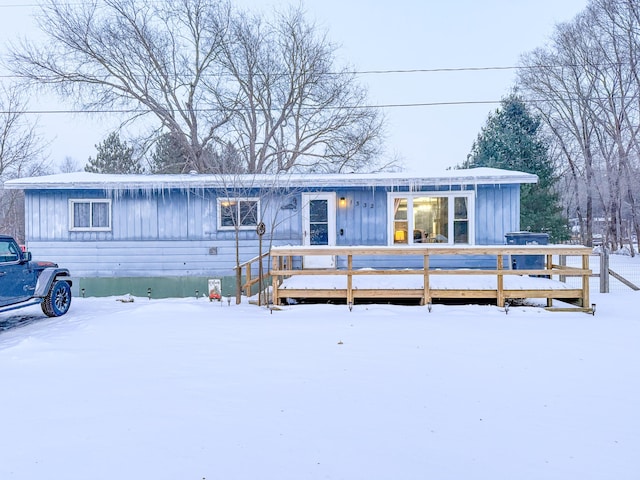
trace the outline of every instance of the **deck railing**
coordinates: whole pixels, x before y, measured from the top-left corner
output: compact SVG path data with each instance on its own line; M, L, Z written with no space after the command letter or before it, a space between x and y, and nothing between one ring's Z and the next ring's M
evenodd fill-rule
M242 279L243 274L245 279L242 285L242 290L245 296L249 297L252 293L251 291L253 286L264 280L269 275L268 268L262 272L262 278L260 278L260 263L265 258L269 256L270 252L265 252L260 255L258 255L241 264L234 268L237 275L238 273Z
M274 304L279 304L282 298L342 298L351 306L356 298L418 298L422 304L431 304L434 299L495 299L498 306L503 307L509 299L522 298L547 298L547 308L554 311L573 310L593 312L593 307L589 302L589 278L592 273L589 267L590 248L582 246L560 245L528 245L468 246L426 245L422 246L389 246L307 247L299 246L273 247L270 252ZM370 275L391 276L420 275L423 280L421 288L354 288L354 278ZM496 288L431 288L432 278L441 275L453 275L494 276L496 280ZM445 256L491 256L495 262L495 268L485 269L435 269L430 267L432 259ZM421 258L421 268L402 268L358 269L353 267L355 257L374 257L412 256ZM550 282L529 289L505 287L505 278L514 275L565 279L569 277L581 277L581 288L554 288ZM346 277L346 288L326 287L282 288L283 280L301 275L310 276ZM544 255L543 269L511 269L510 257L516 255ZM342 268L304 269L304 256L334 256ZM576 255L581 258L581 267L561 266L559 259ZM573 307L553 307L554 299L573 305Z

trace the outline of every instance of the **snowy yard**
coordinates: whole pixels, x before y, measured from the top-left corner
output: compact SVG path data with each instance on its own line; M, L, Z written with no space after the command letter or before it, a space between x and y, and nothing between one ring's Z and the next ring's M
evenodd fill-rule
M595 316L579 313L550 313L540 308L512 307L507 314L496 306L434 306L430 314L425 306L356 305L351 313L346 306L296 305L274 312L248 304L237 306L192 299L151 300L140 298L125 304L113 298L74 299L69 315L51 320L40 315L38 307L0 314L0 322L26 322L21 326L0 332L0 383L3 414L0 431L0 478L85 480L142 479L167 480L298 479L426 479L637 480L640 468L640 317L637 313L640 293L592 294L597 310Z

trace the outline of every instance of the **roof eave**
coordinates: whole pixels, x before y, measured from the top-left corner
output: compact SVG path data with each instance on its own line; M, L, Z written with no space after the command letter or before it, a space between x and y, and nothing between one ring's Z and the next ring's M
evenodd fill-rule
M242 188L303 187L366 187L377 186L412 187L454 185L484 185L527 184L537 183L538 178L535 174L520 173L507 175L457 175L434 177L409 177L389 176L385 177L360 175L356 177L348 175L327 177L321 181L315 176L311 177L299 176L279 179L275 177L266 177L245 182L241 180L237 182ZM55 179L47 181L40 177L10 180L4 183L6 189L27 190L121 190L125 191L138 190L160 190L193 188L197 189L210 188L229 188L232 183L215 176L199 175L197 176L181 176L177 179L166 176L157 177L152 182L150 178L139 179L131 177L116 181L104 180L62 181Z

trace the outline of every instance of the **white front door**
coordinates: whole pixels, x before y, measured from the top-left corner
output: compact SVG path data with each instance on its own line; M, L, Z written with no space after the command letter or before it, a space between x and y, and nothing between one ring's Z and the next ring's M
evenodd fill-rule
M302 193L302 211L303 245L308 246L331 246L335 245L336 237L336 205L334 193L319 192L317 193ZM303 258L303 268L335 268L335 257L331 255L324 255L322 256L307 256Z

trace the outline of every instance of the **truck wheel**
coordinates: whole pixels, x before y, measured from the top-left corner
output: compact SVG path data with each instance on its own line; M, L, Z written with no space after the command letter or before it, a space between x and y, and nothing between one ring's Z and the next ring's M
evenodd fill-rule
M71 303L71 292L69 284L65 281L61 280L55 280L53 283L47 295L41 304L42 311L49 317L55 317L63 315L68 311Z

